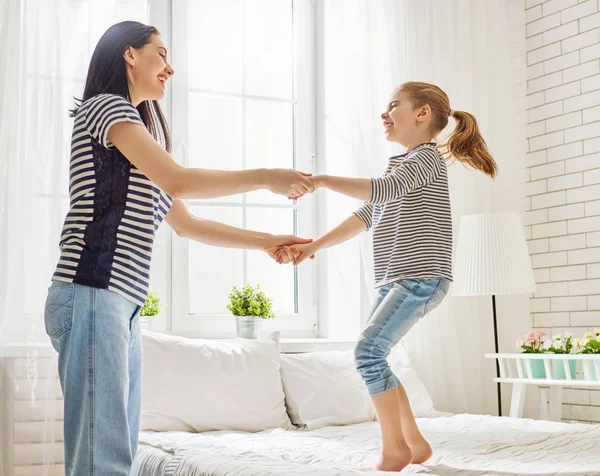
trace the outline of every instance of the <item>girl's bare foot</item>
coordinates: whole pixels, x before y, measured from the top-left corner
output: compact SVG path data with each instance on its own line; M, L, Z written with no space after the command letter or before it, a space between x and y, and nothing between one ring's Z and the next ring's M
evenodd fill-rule
M425 462L430 459L433 453L431 446L424 440L416 443L407 443L410 449L412 454L412 464L421 464Z
M406 445L399 448L395 452L391 453L382 454L378 463L375 468L363 469L363 471L378 471L399 472L411 463L413 458L410 448Z

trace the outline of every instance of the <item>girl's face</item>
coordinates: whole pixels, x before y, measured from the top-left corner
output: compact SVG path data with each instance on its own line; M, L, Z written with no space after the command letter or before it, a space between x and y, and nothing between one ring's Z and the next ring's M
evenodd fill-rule
M167 61L167 51L159 35L153 34L149 43L139 49L129 48L124 54L128 75L131 86L132 103L136 106L143 101L148 100L161 100L164 96L167 80L175 73Z
M431 120L431 111L428 105L423 106L419 108L414 108L413 104L409 101L408 95L400 90L396 90L390 99L387 109L381 116L384 128L384 132L388 141L395 142L400 144L406 147L414 138L422 136L429 128Z

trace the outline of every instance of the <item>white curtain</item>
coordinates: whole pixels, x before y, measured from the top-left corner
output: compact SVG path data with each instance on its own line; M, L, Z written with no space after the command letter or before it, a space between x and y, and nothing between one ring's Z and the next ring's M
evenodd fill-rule
M62 463L62 450L61 395L56 376L56 353L49 347L43 320L44 300L57 259L60 232L68 204L68 170L72 124L67 110L74 107L73 96L80 97L92 49L108 26L123 19L147 20L146 0L0 0L0 102L0 452L0 474L12 474L13 465L34 465L28 470L41 475L51 474L51 465ZM13 432L11 421L4 420L14 419L32 420ZM19 444L23 451L13 451L13 444Z
M367 177L381 175L389 156L403 152L400 148L385 142L380 117L394 88L408 80L435 83L448 94L452 108L469 112L476 116L485 139L499 165L500 174L495 183L481 173L467 169L458 163L449 167L449 175L455 243L460 217L465 214L504 211L524 212L524 115L520 113L524 86L524 46L517 39L525 36L522 26L523 1L507 2L503 0L330 0L323 3L319 12L324 33L324 52L320 64L325 86L318 118L324 127L321 139L321 173ZM414 366L430 391L439 410L495 414L496 402L493 362L483 359L484 352L493 352L491 297L476 298L454 297L450 295L441 306L418 324L403 340ZM326 257L328 334L355 338L359 321L364 320L373 296L371 235L364 235L360 241L329 250ZM355 209L358 203L330 193L322 199L327 215L321 226L328 230ZM524 323L528 321L528 302L526 297L499 301L500 312L506 307ZM502 344L512 345L514 324L500 321ZM452 119L440 139L450 132L455 123Z

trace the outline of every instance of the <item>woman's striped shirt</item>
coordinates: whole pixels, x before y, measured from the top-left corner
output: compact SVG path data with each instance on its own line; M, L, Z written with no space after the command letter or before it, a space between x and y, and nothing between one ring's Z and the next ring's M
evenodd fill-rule
M121 154L106 137L111 126L119 122L127 121L144 125L138 112L131 103L121 96L110 94L100 94L84 102L79 109L75 118L71 144L70 175L69 189L70 197L70 209L65 220L60 241L60 258L52 280L70 282L113 291L139 305L144 305L149 285L152 247L156 231L173 203L173 199L159 189Z
M436 147L436 143L424 143L403 155L391 157L384 175L371 181L371 199L354 213L365 222L367 229L373 228L374 266L376 287L380 287L402 279L444 278L452 281L452 220L448 184L447 167L443 156Z

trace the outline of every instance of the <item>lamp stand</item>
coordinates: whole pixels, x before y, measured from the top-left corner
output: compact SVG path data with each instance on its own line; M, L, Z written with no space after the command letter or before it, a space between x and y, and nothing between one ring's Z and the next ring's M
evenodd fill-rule
M494 332L495 346L495 353L498 354L499 352L497 325L496 306L496 302L495 295L492 295L493 315ZM501 389L501 385L500 382L497 382L497 388L498 410L498 415L502 417ZM499 359L495 359L496 361L496 373L498 379L500 376Z

